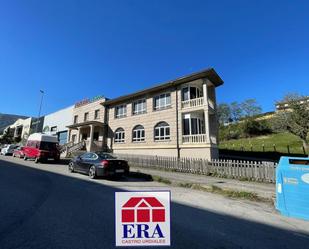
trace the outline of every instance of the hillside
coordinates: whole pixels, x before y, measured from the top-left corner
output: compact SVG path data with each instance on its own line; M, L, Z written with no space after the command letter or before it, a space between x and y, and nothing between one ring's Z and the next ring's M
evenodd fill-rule
M302 144L301 140L297 137L289 133L280 133L276 134L272 134L267 136L259 136L251 138L235 139L237 140L220 141L220 149L224 149L242 151L256 151L263 152L263 150L266 152L274 152L274 151L282 153L289 153L287 152L298 154L296 153L302 154L303 152ZM264 144L264 149L262 148Z
M4 114L0 113L0 133L2 133L3 129L9 125L14 123L17 119L21 118L24 119L29 117L19 115L9 114Z

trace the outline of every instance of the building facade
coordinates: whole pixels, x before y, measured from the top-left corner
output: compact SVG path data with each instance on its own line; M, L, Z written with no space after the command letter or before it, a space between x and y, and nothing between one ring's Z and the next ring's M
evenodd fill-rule
M71 125L72 120L73 110L74 106L70 106L68 107L60 110L45 116L44 117L43 132L50 135L54 135L58 136L59 144L62 145L68 142L68 130L67 126Z
M91 101L87 100L79 103L73 109L72 125L68 126L70 140L73 144L85 140L87 150L107 150L115 153L145 155L156 155L182 157L209 158L218 158L218 125L216 113L216 88L224 83L214 69L209 69L183 77L131 94L114 99L108 100L103 97Z
M69 130L69 141L75 144L85 140L87 151L92 151L105 149L106 141L105 143L106 137L104 134L106 133L106 124L104 120L105 109L102 105L106 99L102 96L98 96L92 99L87 99L79 102L75 104L73 110L73 114L71 117L71 125L67 126Z
M6 128L4 132L8 132L16 141L20 141L24 142L28 137L31 131L31 129L33 122L34 119L30 117L30 118L23 119L19 119L17 120L12 124Z

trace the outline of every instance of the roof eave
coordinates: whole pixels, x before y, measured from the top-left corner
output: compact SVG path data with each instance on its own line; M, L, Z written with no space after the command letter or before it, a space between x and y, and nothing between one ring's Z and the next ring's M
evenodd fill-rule
M183 76L174 80L169 81L150 88L145 89L132 94L125 95L114 99L108 100L103 103L104 106L113 105L119 102L121 102L146 94L155 92L175 86L186 82L195 80L203 78L207 78L217 87L223 84L224 83L220 76L219 76L213 68L209 68L189 75Z

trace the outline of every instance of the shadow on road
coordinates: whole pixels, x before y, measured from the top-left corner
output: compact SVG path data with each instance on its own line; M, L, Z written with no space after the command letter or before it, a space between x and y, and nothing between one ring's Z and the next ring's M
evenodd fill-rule
M12 248L85 248L98 249L114 248L114 232L115 228L114 221L115 214L114 209L114 192L123 190L99 184L94 181L83 180L20 165L0 160L0 241L1 249ZM225 215L172 202L171 207L171 228L172 248L204 248L214 248L218 249L229 248L256 248L260 249L271 248L305 248L309 243L308 235L294 232L263 224L233 217L233 213Z

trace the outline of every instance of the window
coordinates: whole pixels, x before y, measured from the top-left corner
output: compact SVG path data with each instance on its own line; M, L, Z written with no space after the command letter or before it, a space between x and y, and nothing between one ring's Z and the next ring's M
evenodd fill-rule
M142 125L138 125L134 127L132 137L132 141L135 142L140 142L145 141L145 131L143 126Z
M99 113L100 115L100 110L98 109L99 110L95 110L94 117L94 119L99 119L100 117Z
M78 122L78 115L75 115L74 118L74 124L77 124Z
M157 110L163 109L169 107L171 104L171 97L170 93L166 93L164 94L159 95L155 97L154 98L154 109Z
M102 159L115 159L117 158L105 152L96 152L97 155Z
M123 128L118 128L115 132L114 139L115 143L124 143L125 141L125 132Z
M155 141L169 140L170 138L170 127L168 123L164 122L161 122L157 124L154 129L154 137Z
M52 151L53 150L57 148L57 144L53 142L49 142L41 141L39 145L39 149L42 150Z
M67 141L68 132L66 131L62 132L61 131L58 135L59 143L61 145L65 144Z
M117 118L126 117L127 113L127 110L126 105L122 105L115 107L115 117Z
M198 118L186 118L184 119L183 120L183 134L186 135L190 135L203 134L205 133L205 129L203 120L202 120Z
M199 88L195 87L186 87L182 89L182 101L186 101L188 100L202 97L202 93Z
M133 103L133 115L142 114L142 113L146 113L146 99L143 99L139 100Z
M98 157L95 153L87 152L89 153L85 153L79 157L83 160L94 160L98 158Z
M88 121L89 116L89 112L85 112L87 113L84 113L84 121Z

